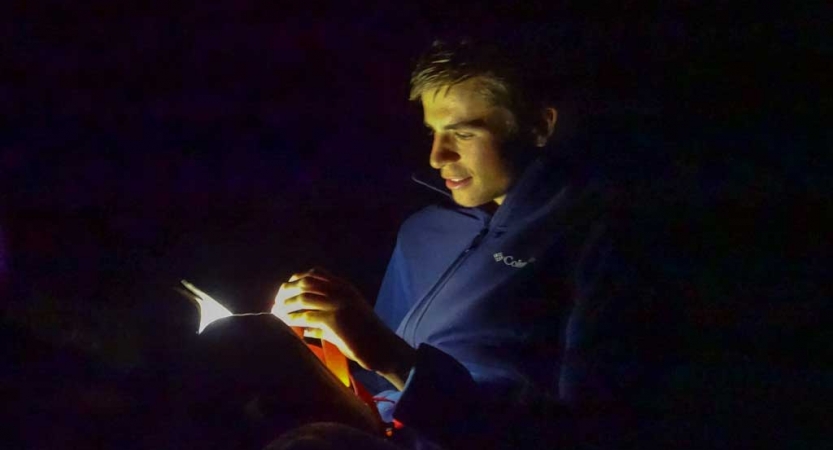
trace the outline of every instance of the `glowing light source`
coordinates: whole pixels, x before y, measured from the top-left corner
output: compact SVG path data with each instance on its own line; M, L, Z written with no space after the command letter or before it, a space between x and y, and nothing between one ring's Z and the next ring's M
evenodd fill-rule
M181 280L182 285L186 288L191 295L187 296L197 304L200 315L200 320L198 334L202 332L209 324L217 320L234 315L229 310L207 294L192 284L185 280Z
M321 339L321 346L309 345L307 346L332 373L348 388L352 385L347 360L336 344L321 336L320 330L312 330L301 327L292 327L293 331L301 340L305 335ZM211 322L235 315L213 298L186 280L180 280L185 289L176 290L196 304L200 314L200 321L197 333L200 334ZM271 312L261 313L256 313L253 315L268 314L281 318L274 308ZM330 339L338 342L342 342L338 336L333 335Z

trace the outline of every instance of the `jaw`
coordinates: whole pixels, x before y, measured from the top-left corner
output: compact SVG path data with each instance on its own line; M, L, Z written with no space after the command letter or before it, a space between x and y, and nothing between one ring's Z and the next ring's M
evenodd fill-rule
M464 207L477 207L492 201L481 193L477 185L473 183L473 184L462 189L458 190L451 190L452 197L457 204Z

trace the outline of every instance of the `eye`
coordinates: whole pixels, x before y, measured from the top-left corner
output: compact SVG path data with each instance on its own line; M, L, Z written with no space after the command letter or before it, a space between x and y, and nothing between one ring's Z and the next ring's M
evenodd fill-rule
M459 132L455 132L455 137L461 140L466 140L471 139L474 135L470 133Z

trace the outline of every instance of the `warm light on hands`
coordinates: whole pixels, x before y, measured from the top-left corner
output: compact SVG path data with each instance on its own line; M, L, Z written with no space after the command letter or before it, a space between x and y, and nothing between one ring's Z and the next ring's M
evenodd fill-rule
M355 329L375 320L375 314L356 288L346 281L332 275L321 269L313 269L306 272L293 274L287 282L282 283L275 299L275 304L272 309L273 314L290 326L304 328L304 336L327 340L337 346L345 356L366 367L366 362L354 351L354 347L361 344Z
M367 369L376 371L387 377L394 376L397 381L391 381L397 386L401 374L410 370L415 350L384 325L361 294L352 284L321 269L315 269L292 275L288 281L281 284L271 312L289 326L304 328L304 335L325 340L337 346L344 355Z

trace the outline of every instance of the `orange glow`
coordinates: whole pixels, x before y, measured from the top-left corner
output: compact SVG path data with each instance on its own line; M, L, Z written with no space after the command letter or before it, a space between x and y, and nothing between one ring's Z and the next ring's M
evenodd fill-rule
M321 339L321 347L311 345L307 346L322 362L345 386L350 387L351 383L347 359L335 343L320 338L321 330L301 327L292 327L293 331L301 338L307 336ZM200 313L199 335L211 322L235 315L217 301L194 285L185 280L181 280L182 285L187 289L186 295L195 302ZM272 314L280 318L275 309L270 313L259 313L262 314ZM340 343L340 338L333 336Z

